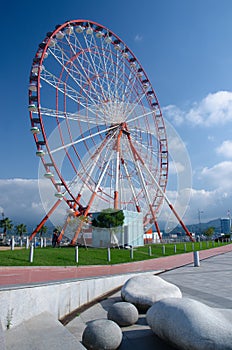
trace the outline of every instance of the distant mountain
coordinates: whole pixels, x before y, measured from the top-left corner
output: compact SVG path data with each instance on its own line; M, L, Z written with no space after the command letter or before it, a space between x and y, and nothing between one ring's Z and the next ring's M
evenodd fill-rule
M221 223L220 218L209 221L210 222L205 223L197 224L192 224L186 225L189 231L193 233L198 234L202 233L207 229L210 227L214 227L215 231L215 233L220 233L221 231ZM171 231L172 234L176 234L179 233L184 234L184 230L183 229L179 224L175 229Z

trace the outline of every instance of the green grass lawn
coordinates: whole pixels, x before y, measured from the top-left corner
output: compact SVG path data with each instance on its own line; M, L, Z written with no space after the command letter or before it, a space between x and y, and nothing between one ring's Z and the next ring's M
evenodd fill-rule
M150 244L152 256L149 255L149 246L147 245L143 247L134 248L133 253L133 260L131 259L130 250L122 249L115 249L111 248L111 261L107 262L107 249L103 248L87 248L89 249L81 248L78 249L79 261L78 265L75 261L75 247L69 247L54 248L50 247L42 248L37 247L34 251L34 256L33 263L29 263L29 248L28 250L24 248L12 250L9 249L0 251L0 266L65 266L88 265L107 265L150 259L177 254L181 254L186 252L190 252L194 250L201 250L218 247L218 243L213 242L195 242L194 245L190 242L185 243L165 244L165 256L163 253L163 244ZM220 243L220 245L231 244L229 243ZM174 250L176 245L176 254Z

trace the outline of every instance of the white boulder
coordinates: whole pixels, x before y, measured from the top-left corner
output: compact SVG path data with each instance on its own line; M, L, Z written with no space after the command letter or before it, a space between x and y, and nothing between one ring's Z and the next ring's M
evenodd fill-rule
M129 326L135 324L138 320L139 315L138 312L137 308L132 304L127 302L117 302L110 307L108 311L107 318L115 322L120 326Z
M82 336L82 342L84 346L88 349L97 350L103 350L101 349L109 350L113 350L117 349L120 345L122 340L122 332L119 326L114 322L110 320L106 319L99 319L88 322Z
M202 303L192 299L186 298L166 298L168 299L163 299L153 305L147 312L147 322L148 324L156 335L179 349L187 350L232 350L232 310L227 310L212 308Z
M177 298L181 298L182 294L179 288L173 284L169 283L158 276L152 275L142 275L133 277L128 280L124 285L121 290L121 296L123 300L129 302L133 304L141 311L147 311L149 307L150 307L156 302L161 299L171 297Z

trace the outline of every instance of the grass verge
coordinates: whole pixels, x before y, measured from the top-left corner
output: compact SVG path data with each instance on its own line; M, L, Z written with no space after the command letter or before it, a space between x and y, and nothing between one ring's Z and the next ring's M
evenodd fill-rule
M0 251L0 266L68 266L101 265L109 265L150 259L177 254L181 254L195 250L199 251L216 247L222 245L231 244L231 242L227 243L206 242L195 242L194 244L190 242L185 243L161 244L154 244L147 246L134 248L133 253L133 261L131 258L131 254L130 250L122 249L111 249L111 258L110 263L107 259L107 248L78 248L78 265L75 261L75 247L69 247L53 248L51 247L41 248L37 247L34 251L34 258L32 263L29 262L29 258L30 250L25 248L12 250L9 249ZM164 252L163 245L165 248L165 255Z

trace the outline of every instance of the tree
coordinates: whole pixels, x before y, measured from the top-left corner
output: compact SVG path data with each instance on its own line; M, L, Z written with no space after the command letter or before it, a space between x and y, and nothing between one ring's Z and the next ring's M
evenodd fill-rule
M41 237L43 237L41 236L47 232L47 226L43 225L38 232L39 232L40 236Z
M4 229L3 230L4 236L6 236L8 230L11 230L13 227L12 221L7 217L1 220L0 221L0 227Z
M215 228L214 227L210 227L208 228L204 231L204 235L209 238L210 237L214 234L215 230Z
M23 235L27 233L27 228L25 224L20 224L16 226L15 227L15 233L20 236L21 239Z
M122 210L118 210L112 209L109 208L101 211L96 218L93 219L92 224L95 227L108 228L112 228L116 227L123 226L124 220L124 214Z

